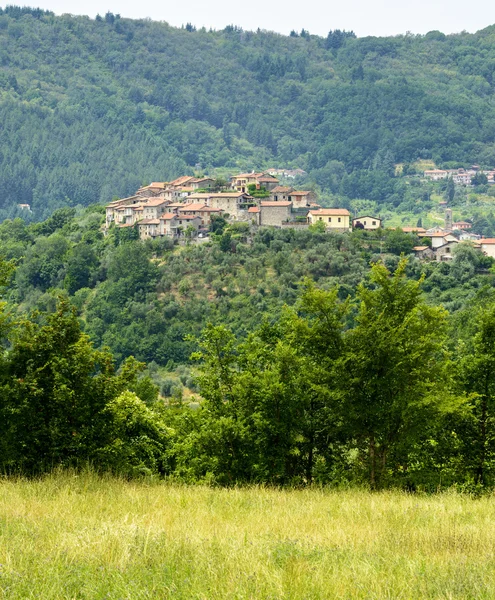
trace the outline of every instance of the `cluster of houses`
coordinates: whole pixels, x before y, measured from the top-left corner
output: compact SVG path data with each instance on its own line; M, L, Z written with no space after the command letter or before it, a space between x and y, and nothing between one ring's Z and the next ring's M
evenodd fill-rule
M137 227L141 239L166 236L175 237L202 237L207 235L212 219L220 215L231 222L246 222L259 226L292 227L306 227L321 220L327 230L349 231L351 227L351 215L347 209L323 208L316 203L316 195L311 191L297 190L290 186L282 186L276 177L265 172L257 173L252 172L231 176L229 188L217 191L213 178L184 176L170 182L155 182L140 188L133 197L112 201L106 208L106 227ZM380 219L374 219L375 225Z
M155 182L141 188L131 197L112 201L106 208L106 229L115 226L120 228L137 227L141 239L164 237L207 237L212 220L216 217L222 217L231 222L246 222L256 226L265 226L303 228L321 222L328 231L350 231L354 229L374 230L382 227L382 220L378 217L366 215L352 219L348 210L341 208L323 208L316 203L315 193L281 185L278 179L267 172L259 173L240 173L231 177L229 187L217 191L213 178L184 176L170 182ZM403 227L404 232L413 233L429 242L414 248L415 255L420 259L443 261L451 260L455 246L464 241L471 241L474 247L495 259L495 239L482 238L470 232L471 224L465 221L453 222L451 209L446 208L444 227L437 227L427 230L421 227Z
M491 238L484 238L469 231L471 227L471 223L465 221L453 222L451 209L446 209L444 227L436 227L426 230L421 227L405 227L401 229L408 233L415 233L418 237L429 240L429 244L414 247L414 252L417 257L424 260L449 261L453 259L453 250L460 242L470 242L474 248L483 252L490 257L495 258L495 239Z
M424 178L434 181L444 180L451 177L455 185L471 185L473 177L474 177L478 174L486 175L488 183L494 184L495 170L482 170L478 165L474 165L469 169L462 169L464 168L444 170L440 169L424 170Z

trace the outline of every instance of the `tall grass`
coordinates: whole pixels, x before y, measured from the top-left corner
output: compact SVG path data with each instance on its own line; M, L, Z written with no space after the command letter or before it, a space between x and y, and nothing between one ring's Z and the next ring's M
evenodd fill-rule
M362 491L279 491L265 488L221 489L126 482L118 479L63 473L35 481L0 480L0 598L36 598L139 599L143 598L226 599L341 599L495 598L495 501L490 497L475 499L453 493L434 496L418 496L391 492L374 494Z

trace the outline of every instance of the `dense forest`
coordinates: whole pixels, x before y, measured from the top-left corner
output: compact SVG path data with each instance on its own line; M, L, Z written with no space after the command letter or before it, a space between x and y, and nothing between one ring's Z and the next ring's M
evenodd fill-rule
M0 465L5 472L35 474L55 467L88 465L132 476L144 474L227 485L239 483L366 485L376 488L395 486L432 490L455 484L472 491L494 484L495 308L495 263L468 244L459 244L450 263L421 263L410 254L419 239L398 229L329 234L314 226L306 230L250 229L247 224L214 221L209 242L176 244L170 239L140 241L133 230L113 228L103 237L104 208L96 204L85 209L61 208L44 222L27 224L22 219L6 220L0 226L2 303L0 324L3 342L0 413Z
M146 20L130 20L110 13L94 18L55 15L39 9L8 7L0 10L0 259L2 367L0 371L0 470L30 476L58 467L91 466L129 476L144 475L215 484L351 485L433 490L452 485L475 492L495 485L495 262L468 243L458 243L449 262L420 262L411 253L421 240L397 226L442 226L446 201L457 219L469 219L473 233L495 236L494 188L481 176L469 187L455 186L452 179L433 183L417 176L427 166L495 166L493 87L495 83L495 29L446 36L439 32L383 38L357 38L352 32L332 31L324 39L302 30L287 37L266 31L247 32L233 25L221 31L196 30L192 23L181 29ZM195 172L222 178L234 171L272 167L298 167L308 172L303 185L319 193L319 202L344 206L359 214L381 214L387 229L326 233L318 224L302 229L256 228L217 217L203 240L139 239L136 227L102 229L106 201L133 193L142 184Z
M495 165L495 141L493 93L495 65L495 29L491 26L475 34L445 35L435 30L423 36L409 34L386 38L356 38L352 32L330 31L326 38L303 31L284 36L263 30L251 32L232 25L221 31L196 30L192 24L180 29L147 20L130 20L110 13L94 18L65 15L59 17L39 9L6 7L0 15L0 217L15 217L17 203L31 204L34 219L47 218L56 207L86 205L132 194L142 183L168 179L185 173L273 167L300 167L308 172L308 181L330 197L337 194L343 199L365 199L397 205L404 199L405 184L394 176L394 165L429 158L441 166Z

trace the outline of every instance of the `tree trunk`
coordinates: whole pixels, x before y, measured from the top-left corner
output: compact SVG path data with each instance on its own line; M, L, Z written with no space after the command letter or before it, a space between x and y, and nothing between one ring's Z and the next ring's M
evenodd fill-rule
M485 379L485 393L482 397L481 404L480 435L480 442L481 444L479 462L476 474L476 483L485 484L485 471L484 469L486 457L487 420L488 406L488 376Z
M375 441L373 436L370 437L369 446L370 472L370 484L372 489L376 489L376 454Z

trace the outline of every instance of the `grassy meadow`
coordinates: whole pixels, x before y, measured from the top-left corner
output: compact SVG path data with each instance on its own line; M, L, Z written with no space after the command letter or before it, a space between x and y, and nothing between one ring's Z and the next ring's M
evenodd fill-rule
M154 598L211 599L277 599L364 598L368 599L469 598L495 598L495 497L476 499L455 493L427 496L390 492L296 490L280 491L265 488L225 489L131 482L92 475L57 474L35 481L5 479L0 482L0 598L129 599Z

